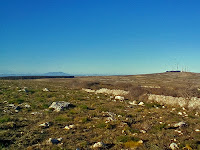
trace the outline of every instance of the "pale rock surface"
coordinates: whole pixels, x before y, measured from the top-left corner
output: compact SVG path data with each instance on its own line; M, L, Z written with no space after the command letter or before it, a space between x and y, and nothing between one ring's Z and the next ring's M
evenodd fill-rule
M102 142L98 142L96 143L95 144L90 147L92 148L103 148L107 146Z
M137 102L136 101L132 101L132 103L130 100L129 104L132 105L137 105Z
M43 128L47 128L51 125L50 124L49 122L46 122L39 125L39 126Z
M175 143L171 143L169 147L171 150L178 150L179 148L177 144Z
M75 125L68 125L70 126L65 126L65 128L63 129L67 129L67 130L75 128Z
M115 96L115 100L118 100L123 101L124 99L124 97L122 96L117 95L119 96Z
M142 106L144 105L144 102L138 102L140 103L137 105Z
M184 127L188 125L184 122L182 121L180 122L179 122L173 125L173 126L178 128L179 127Z
M55 110L53 111L59 112L65 108L68 108L70 104L71 103L63 101L59 101L57 102L53 102L49 107L49 108L53 108Z
M49 90L46 88L43 89L44 92L48 92Z

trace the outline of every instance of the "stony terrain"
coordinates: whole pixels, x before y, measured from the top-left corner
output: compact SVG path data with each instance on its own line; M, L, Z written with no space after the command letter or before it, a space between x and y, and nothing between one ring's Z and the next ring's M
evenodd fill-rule
M9 149L14 150L18 149L39 150L57 150L61 149L69 150L106 149L117 150L121 149L158 150L183 149L187 150L196 149L200 149L200 111L199 107L194 107L199 104L198 99L200 96L200 75L193 73L163 73L158 74L127 76L80 77L72 79L43 79L21 80L0 80L0 149ZM165 99L169 98L177 100L182 99L185 105L178 105L183 103L182 101L178 103L167 103ZM189 102L195 97L196 102L193 107L188 107ZM149 95L153 95L149 100Z

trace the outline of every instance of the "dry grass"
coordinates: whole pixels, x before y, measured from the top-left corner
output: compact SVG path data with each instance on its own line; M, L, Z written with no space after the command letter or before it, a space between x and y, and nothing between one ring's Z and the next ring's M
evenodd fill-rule
M199 74L185 73L166 73L164 74L138 75L134 76L116 76L94 77L80 77L72 79L47 79L25 80L0 80L0 149L9 149L13 150L18 149L65 149L69 150L78 148L83 149L89 149L95 143L101 141L107 145L106 149L111 149L115 150L127 148L131 149L148 149L152 150L156 149L165 150L169 149L169 145L173 142L177 143L180 149L190 147L193 149L200 149L200 134L194 130L199 128L199 123L198 108L191 110L187 108L183 110L179 104L167 105L162 101L148 102L148 94L152 94L187 98L196 97L200 97L200 93L197 89L200 85L199 78ZM103 88L110 89L109 91L116 90L130 91L125 97L125 101L114 101L110 97L113 93L87 92L82 90L82 88L89 89L97 91ZM55 112L47 108L54 101L64 101L72 103L75 106L60 112ZM63 137L62 144L54 145L50 145L45 142L50 138L58 138ZM189 124L185 127L176 129L170 127L172 124L183 121ZM46 121L50 123L49 128L42 128L38 126ZM143 100L144 105L130 105L129 102L134 100L138 103ZM8 104L13 104L22 108L17 112ZM75 128L67 130L63 127L74 124ZM48 88L50 92L43 92L42 88ZM27 86L27 91L18 91ZM190 107L195 107L198 103L190 103L195 105ZM25 104L32 106L26 108ZM144 143L138 143L141 139ZM32 112L37 112L34 116Z

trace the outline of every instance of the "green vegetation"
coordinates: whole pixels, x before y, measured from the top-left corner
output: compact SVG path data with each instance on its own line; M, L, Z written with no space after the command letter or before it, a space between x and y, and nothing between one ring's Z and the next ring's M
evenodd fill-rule
M10 117L6 115L7 116L4 116L0 117L0 123L8 122L12 119Z
M137 141L140 139L132 136L118 136L117 138L117 142L120 142L125 143L131 141Z

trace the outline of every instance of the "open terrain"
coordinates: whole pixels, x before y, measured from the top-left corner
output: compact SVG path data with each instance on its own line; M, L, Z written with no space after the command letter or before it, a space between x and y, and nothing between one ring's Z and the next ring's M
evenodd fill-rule
M0 149L9 149L14 150L18 149L39 150L46 150L51 149L58 150L62 149L68 150L105 149L118 150L120 149L159 150L182 149L188 150L195 149L200 149L200 109L199 105L200 91L200 74L183 72L181 73L173 73L169 72L167 73L125 76L108 76L80 77L61 79L42 79L8 80L0 80ZM55 111L53 108L49 108L53 102L70 102L67 108ZM150 95L158 96L158 99L149 99ZM168 98L172 101L178 101L175 103L168 103ZM194 103L191 103L192 99L195 99Z

